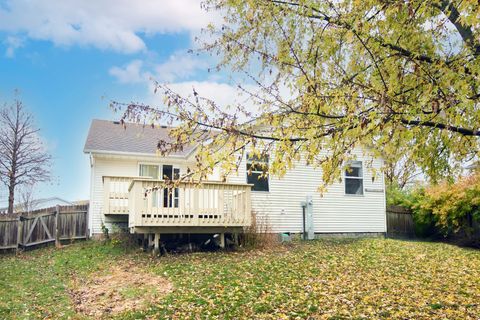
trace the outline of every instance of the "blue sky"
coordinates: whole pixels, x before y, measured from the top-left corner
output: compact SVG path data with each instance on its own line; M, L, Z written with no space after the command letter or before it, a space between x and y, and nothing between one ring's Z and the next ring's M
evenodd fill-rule
M156 103L162 100L153 94L150 78L169 83L178 93L189 94L193 86L221 102L227 102L235 90L233 85L220 75L207 73L206 69L214 63L210 57L189 55L186 50L196 46L193 39L209 21L219 21L216 15L202 11L198 2L193 0L175 1L65 1L41 0L37 1L17 0L0 0L0 104L11 103L14 97L14 91L19 89L19 97L34 116L43 138L54 159L52 170L53 179L51 183L38 186L35 193L36 197L58 196L70 200L87 199L89 194L89 170L88 157L81 152L92 118L111 119L119 118L109 108L110 100ZM0 204L6 202L6 191L0 187Z

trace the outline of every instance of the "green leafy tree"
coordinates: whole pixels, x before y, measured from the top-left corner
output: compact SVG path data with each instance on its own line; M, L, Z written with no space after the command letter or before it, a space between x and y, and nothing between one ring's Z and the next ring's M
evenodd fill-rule
M257 86L257 90L248 90L246 86L239 86L250 98L254 107L247 108L241 105L222 106L194 91L191 98L180 96L163 84L156 85L165 96L165 107L157 108L147 105L114 103L114 107L124 110L124 119L174 122L181 124L170 132L174 143L160 142L158 148L165 153L180 149L187 143L198 143L197 168L202 177L217 163L221 163L226 173L236 168L239 153L247 151L254 153L268 152L270 156L269 173L281 175L301 157L310 165L322 167L326 185L340 176L342 169L356 147L368 148L373 156L382 156L395 163L407 154L409 159L434 181L457 173L463 161L476 158L479 154L480 120L479 58L480 54L480 6L477 0L450 1L439 0L383 1L378 0L342 1L208 0L204 5L207 10L218 10L223 16L222 26L208 26L211 41L203 46L206 51L220 55L221 61L217 68L235 71Z

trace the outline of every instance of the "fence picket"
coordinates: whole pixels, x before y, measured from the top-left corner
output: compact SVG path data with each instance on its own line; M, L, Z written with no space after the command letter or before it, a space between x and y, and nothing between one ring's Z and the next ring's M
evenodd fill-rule
M36 210L28 213L20 213L15 217L0 216L0 249L16 249L28 247L34 247L43 243L54 242L59 245L61 240L87 239L88 235L88 205L74 205L72 206L58 206L45 209Z
M388 206L386 211L387 227L387 235L390 237L408 237L410 238L415 237L415 231L412 213L407 209L402 207L396 206Z

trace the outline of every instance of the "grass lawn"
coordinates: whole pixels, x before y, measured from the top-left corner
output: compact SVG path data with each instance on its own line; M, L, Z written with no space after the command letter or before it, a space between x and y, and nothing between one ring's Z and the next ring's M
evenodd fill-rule
M25 253L16 257L12 255L0 257L0 319L64 318L85 319L89 317L76 313L70 290L79 281L94 281L97 274L108 274L113 266L134 264L147 278L149 274L168 279L173 285L174 290L153 303L110 316L122 319L153 318L211 318L322 319L480 319L480 251L460 248L446 244L377 239L357 240L325 240L301 243L265 251L217 253L199 253L153 259L147 254L132 252L126 253L122 247L94 242L78 243L59 250L48 248ZM130 287L122 296L133 298L142 293Z

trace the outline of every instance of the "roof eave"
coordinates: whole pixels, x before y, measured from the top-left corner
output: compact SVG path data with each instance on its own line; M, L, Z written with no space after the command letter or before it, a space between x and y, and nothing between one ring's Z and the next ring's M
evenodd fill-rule
M87 154L91 153L113 155L117 155L138 156L144 156L149 157L156 156L156 154L154 153L141 153L137 152L119 151L106 150L94 149L88 149L86 148L82 151ZM187 159L189 158L196 148L193 148L188 154L184 155L169 155L165 156L166 158Z

